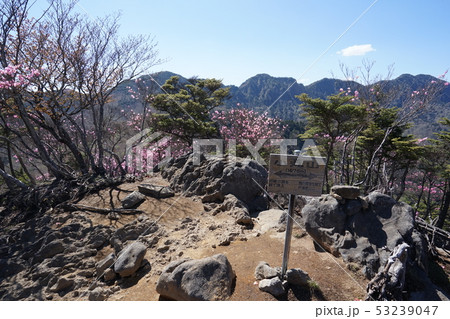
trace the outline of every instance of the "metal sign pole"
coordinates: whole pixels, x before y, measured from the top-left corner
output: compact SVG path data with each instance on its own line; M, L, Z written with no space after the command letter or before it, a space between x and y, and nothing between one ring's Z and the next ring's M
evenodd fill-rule
M292 235L293 221L294 208L295 204L296 195L290 194L289 197L289 201L288 214L286 224L286 229L285 240L283 256L282 267L282 277L284 277L286 273L287 269L288 262L290 250L291 239Z

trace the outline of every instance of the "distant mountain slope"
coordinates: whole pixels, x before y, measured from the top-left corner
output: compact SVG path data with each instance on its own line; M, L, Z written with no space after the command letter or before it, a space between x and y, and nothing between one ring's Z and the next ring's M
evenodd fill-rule
M271 115L285 119L298 117L298 101L295 96L306 92L303 84L298 84L294 78L275 78L266 74L260 74L250 78L240 85L237 92L226 104L227 107L233 107L239 103L242 107L263 111L273 104L273 106L270 111ZM282 107L278 107L280 104Z
M224 108L247 108L261 111L268 111L270 115L287 120L298 121L302 119L299 105L300 101L295 96L305 93L314 98L323 98L338 93L341 88L345 89L349 87L352 91L362 89L362 85L356 82L325 78L308 85L299 84L294 78L286 77L273 77L267 74L258 74L248 79L239 86L228 86L232 97L225 102ZM442 117L450 117L450 86L446 86L436 103L414 121L415 126L409 131L420 137L427 136L431 137L433 132L438 132L442 128L435 122ZM392 80L379 82L385 89L396 93L396 98L392 103L400 107L412 92L426 87L433 81L441 81L429 75L416 75L404 74ZM128 81L121 84L114 92L115 103L122 107L127 105L132 108L138 110L142 108L141 104L131 98L128 88L136 89L135 81ZM166 71L140 77L149 84L149 89L157 93L162 92L159 88L166 80L175 75L180 77L181 81L186 81L187 79L175 73Z
M268 110L270 115L279 117L285 120L292 120L296 121L301 120L299 104L302 103L294 96L305 93L314 98L325 98L331 95L338 93L340 89L362 90L363 85L353 81L347 81L325 78L306 86L297 83L295 79L291 78L282 78L272 77L266 74L259 74L249 79L239 86L232 98L226 103L226 107L231 108L235 107L239 103L241 107L255 109L264 111ZM420 137L430 136L443 128L436 122L443 117L450 117L450 86L447 86L437 100L435 104L432 105L414 121L415 126L408 131ZM402 106L413 91L425 88L433 81L441 81L436 78L429 75L416 75L404 74L393 80L379 82L386 89L395 94L395 98L392 103L396 106ZM280 95L290 86L292 87L280 98Z

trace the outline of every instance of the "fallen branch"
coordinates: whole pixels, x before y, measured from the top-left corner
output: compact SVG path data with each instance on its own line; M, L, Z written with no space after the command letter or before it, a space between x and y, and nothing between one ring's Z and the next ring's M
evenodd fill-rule
M426 235L428 241L431 246L435 246L446 249L450 249L450 233L442 229L427 223L422 219L417 217L415 220L415 225L417 229L423 233L431 235L431 239Z
M145 212L141 210L133 209L118 208L108 209L95 207L79 204L70 204L66 203L62 205L61 204L61 208L73 211L75 211L79 210L92 212L107 215L111 213L118 213L128 215L140 214L144 214Z

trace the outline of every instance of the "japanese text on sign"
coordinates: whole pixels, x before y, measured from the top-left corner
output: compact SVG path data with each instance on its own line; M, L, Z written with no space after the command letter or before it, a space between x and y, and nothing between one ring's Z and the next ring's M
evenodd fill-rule
M316 157L278 154L270 154L268 191L276 193L290 194L310 196L320 196L322 192L322 185L325 167L324 157Z

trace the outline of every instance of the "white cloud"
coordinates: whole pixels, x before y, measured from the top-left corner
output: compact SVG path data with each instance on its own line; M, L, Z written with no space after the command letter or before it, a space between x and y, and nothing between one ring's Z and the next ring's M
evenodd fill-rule
M375 51L371 44L365 44L361 45L354 45L341 50L336 53L339 54L343 56L362 56L368 53L368 52Z

